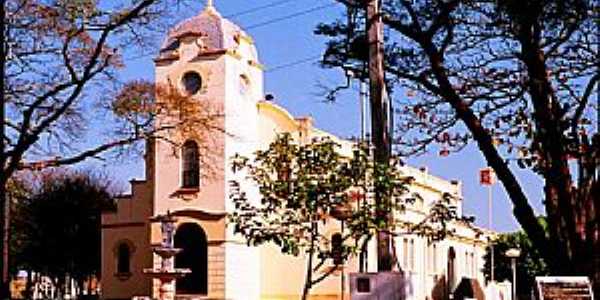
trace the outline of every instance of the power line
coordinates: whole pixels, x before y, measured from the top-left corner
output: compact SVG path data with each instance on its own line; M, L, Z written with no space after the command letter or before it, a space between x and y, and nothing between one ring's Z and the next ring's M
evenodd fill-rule
M338 3L331 3L319 6L280 17L248 26L243 29L247 30L252 29L287 20L304 15L323 9L335 6ZM265 70L265 73L269 73L277 71L319 59L321 55L316 55L276 66ZM228 18L247 14L264 9L281 5L291 2L296 0L286 0L282 1L277 1L261 6L225 16ZM129 61L137 60L143 58L153 55L155 53L146 53L148 54L143 54L127 59Z
M320 58L322 56L320 55L314 55L316 56L312 56L302 59L288 63L283 64L275 66L266 70L265 69L265 73L269 73L277 71L291 67L309 62L314 61Z
M331 3L324 5L315 7L284 16L276 18L263 22L244 27L245 30L255 29L256 28L271 24L278 22L284 21L289 19L304 15L323 9L335 6L338 3Z
M324 5L315 7L302 11L297 12L292 14L280 17L263 22L251 25L244 28L246 30L252 29L260 27L290 19L296 17L308 14L315 11L326 8L336 5L336 3L331 3ZM226 16L226 18L230 18L232 16L238 16L270 7L272 7L291 2L296 0L283 0L285 1L273 2L266 5L243 11ZM141 59L155 54L153 53L148 53L135 56L127 59L129 61Z
M270 8L283 5L284 4L297 1L298 0L286 0L282 1L275 1L265 5L246 10L227 15L226 14L225 18L232 18L253 13L258 11L261 10Z

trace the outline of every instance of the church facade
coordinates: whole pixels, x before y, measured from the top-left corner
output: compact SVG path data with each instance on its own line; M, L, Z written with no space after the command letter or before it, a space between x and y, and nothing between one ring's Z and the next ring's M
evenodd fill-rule
M150 222L150 218L169 212L176 217L175 246L184 249L175 259L176 267L190 268L193 273L178 281L177 294L190 299L298 299L303 287L305 262L303 257L284 256L273 246L249 247L226 223L226 217L234 208L228 197L228 182L234 179L244 181L232 172L228 158L237 153L248 156L258 149L265 149L278 133L290 133L300 144L316 137L330 137L342 146L341 151L351 153L353 144L316 128L311 118L295 118L280 106L263 99L263 69L252 39L237 26L221 16L211 4L198 15L182 22L169 33L155 62L156 82L174 84L199 103L207 103L223 113L218 125L225 130L206 137L204 133L172 132L171 136L178 143L170 143L159 139L148 141L146 157L145 180L131 180L131 194L118 198L116 211L102 215L102 295L104 299L130 299L134 296L158 296L158 282L144 274L142 270L160 265L160 258L152 254L151 246L161 241L159 225ZM483 261L488 233L482 235L480 230L458 223L452 224L455 234L442 241L432 243L419 236L402 236L395 239L398 258L406 279L406 294L408 299L444 299L462 278L475 279L483 285ZM399 218L408 224L420 222L424 218L429 207L446 193L455 194L457 211L462 215L461 184L457 181L447 181L429 174L426 169L405 167L405 172L416 179L410 188L424 199L411 205ZM347 273L358 270L358 260L352 259L344 266L345 282L341 272L335 273L312 289L312 299L338 299L342 286L348 291ZM368 259L368 269L373 272L376 267L375 245L371 246ZM259 194L248 181L250 199L259 199ZM211 163L210 168L202 164L206 161Z

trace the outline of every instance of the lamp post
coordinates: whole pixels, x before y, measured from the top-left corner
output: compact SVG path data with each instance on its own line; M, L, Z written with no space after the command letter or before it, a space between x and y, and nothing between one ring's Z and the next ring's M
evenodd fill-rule
M508 249L505 253L505 256L511 259L512 275L512 300L516 300L516 259L520 256L521 252L520 249L516 248L510 248L512 249Z

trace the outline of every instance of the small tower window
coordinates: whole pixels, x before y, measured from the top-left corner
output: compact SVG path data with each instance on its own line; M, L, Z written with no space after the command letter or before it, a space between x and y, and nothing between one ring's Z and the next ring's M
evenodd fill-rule
M241 94L245 94L248 92L250 85L250 80L248 76L244 74L240 75L239 89Z
M191 71L185 73L182 78L182 85L185 91L188 95L192 95L197 94L200 90L202 86L202 78L197 72Z
M123 242L119 244L117 251L117 273L120 274L130 274L130 270L131 250L129 246L126 242Z
M196 142L192 141L188 141L184 143L182 153L183 160L182 179L182 186L185 188L195 188L199 187L199 155L198 146Z

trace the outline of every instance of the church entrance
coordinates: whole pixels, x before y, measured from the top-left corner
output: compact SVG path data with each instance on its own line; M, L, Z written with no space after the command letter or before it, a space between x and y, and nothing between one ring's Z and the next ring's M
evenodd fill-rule
M182 250L175 258L175 268L186 268L191 270L192 272L186 276L177 280L176 288L177 294L201 294L206 295L208 291L208 267L207 238L205 232L199 225L192 223L184 223L177 228L174 239L174 244L176 248L181 248Z

